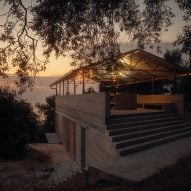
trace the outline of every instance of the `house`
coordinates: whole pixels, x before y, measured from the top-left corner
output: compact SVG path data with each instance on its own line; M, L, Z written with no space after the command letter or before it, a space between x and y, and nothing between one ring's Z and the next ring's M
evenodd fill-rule
M76 69L69 72L51 84L51 88L55 89L56 93L56 132L65 148L76 162L83 168L90 166L102 169L104 165L116 160L144 150L191 136L191 126L181 117L184 113L184 97L176 91L176 87L177 79L183 77L189 77L189 71L186 69L174 64L166 63L165 60L143 50L136 49L120 55L116 59L120 67L112 66L115 69L108 72L107 63L97 63ZM170 92L163 92L164 85L169 83L172 85Z

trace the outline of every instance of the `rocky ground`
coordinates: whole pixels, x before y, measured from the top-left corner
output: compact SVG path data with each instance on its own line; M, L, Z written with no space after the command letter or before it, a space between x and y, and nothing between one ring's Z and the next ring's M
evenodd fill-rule
M0 191L75 191L141 191L191 191L191 154L181 159L175 164L169 167L164 168L159 171L154 175L140 182L130 182L122 180L99 171L99 170L90 168L89 170L77 173L68 179L57 185L53 183L51 178L55 170L50 159L51 157L44 155L38 151L30 150L27 159L22 161L0 161Z
M0 164L0 190L3 191L32 191L36 190L41 191L42 190L52 191L53 185L49 178L54 170L51 165L48 157L41 154L35 151L30 151L29 155L26 160L18 161L1 161Z

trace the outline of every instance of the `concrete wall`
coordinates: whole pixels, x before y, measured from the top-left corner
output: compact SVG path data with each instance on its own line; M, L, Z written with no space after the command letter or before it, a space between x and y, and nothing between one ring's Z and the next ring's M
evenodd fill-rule
M58 134L57 132L59 138L61 141L62 143L62 131L63 133L62 125L63 119L61 115L56 114L57 118L57 130Z
M137 103L140 104L148 104L146 103L153 104L175 104L176 108L176 111L181 115L183 115L184 111L184 96L181 94L176 94L172 95L138 95L137 98Z
M137 95L135 94L116 94L114 97L114 109L120 109L118 110L123 109L121 110L125 109L123 110L128 109L126 110L131 109L136 109L137 107Z
M107 120L109 120L110 114L109 102L109 98L108 94L104 93L95 93L91 94L75 95L57 96L56 99L56 112L64 113L64 115L71 119L78 120L82 123L83 123L87 126L94 126L99 127L104 126Z
M75 134L75 143L76 147L75 154L75 159L80 166L81 162L81 127L85 129L86 133L85 140L85 150L86 166L93 166L97 168L104 162L102 161L108 161L117 157L117 153L115 149L112 144L112 142L106 131L106 122L108 117L109 119L110 111L109 96L105 93L97 93L93 94L74 95L60 96L56 96L56 111L57 119L58 133L62 133L63 123L63 119L62 121L63 116L71 120L76 123ZM58 136L62 139L62 136Z
M117 157L117 153L114 147L113 146L111 141L108 135L99 131L96 129L89 127L87 128L85 128L86 133L85 140L85 159L86 167L91 166L95 166L93 167L99 168L103 162L112 160ZM81 165L81 128L82 126L78 123L76 127L76 148L75 159L78 164Z
M104 164L104 163L114 159L117 157L117 152L115 148L114 148L110 139L108 135L106 134L104 134L97 130L92 128L88 128L86 131L86 153L87 153L86 157L86 161L88 166L92 166L98 168Z
M75 138L75 143L76 147L75 154L75 160L81 167L81 126L78 122L76 125L75 134L76 135Z

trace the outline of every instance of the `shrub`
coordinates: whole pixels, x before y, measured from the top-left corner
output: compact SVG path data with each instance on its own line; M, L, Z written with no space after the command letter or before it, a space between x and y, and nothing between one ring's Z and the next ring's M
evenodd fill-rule
M8 88L4 88L0 87L0 158L7 159L15 159L22 158L25 156L26 150L26 144L29 143L34 142L38 142L40 129L40 124L38 120L38 116L34 113L32 106L32 105L22 100L17 99L17 97L15 91L11 90Z

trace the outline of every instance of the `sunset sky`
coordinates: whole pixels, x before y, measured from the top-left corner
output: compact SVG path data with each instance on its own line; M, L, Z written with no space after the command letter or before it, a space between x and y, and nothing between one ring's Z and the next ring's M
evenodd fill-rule
M58 57L60 58L56 59L53 53L50 59L50 63L47 64L47 68L46 71L42 72L39 73L39 76L60 76L71 69L70 64L72 61L72 60L68 54L66 57ZM165 51L166 47L165 43L166 45L168 42L168 45L174 41L175 41L177 34L180 33L183 25L182 16L182 11L181 13L174 1L170 1L169 4L169 6L173 8L173 10L176 15L176 16L173 20L173 26L170 27L168 32L164 32L162 35L162 50ZM130 50L136 48L134 44L130 42L128 42L128 40L127 36L124 35L120 40L123 45L122 47L122 51L125 51ZM13 69L12 68L9 72L10 74L14 74L15 70Z
M176 39L177 34L180 33L184 24L182 20L182 13L179 9L174 1L171 0L169 3L169 6L173 8L173 10L176 15L176 16L173 20L173 25L170 27L168 32L164 32L162 35L162 43L166 43L164 44L162 44L162 49L165 51L166 44L169 43L169 44L175 41ZM50 62L51 63L47 65L47 69L45 72L41 72L40 75L41 76L60 76L71 69L70 64L70 63L72 60L69 56L63 57L58 58L60 59L55 59L54 55L53 57L52 55ZM123 45L123 50L121 51L130 50L136 47L131 42L127 42L127 36L123 35L125 36L121 37L121 42Z

